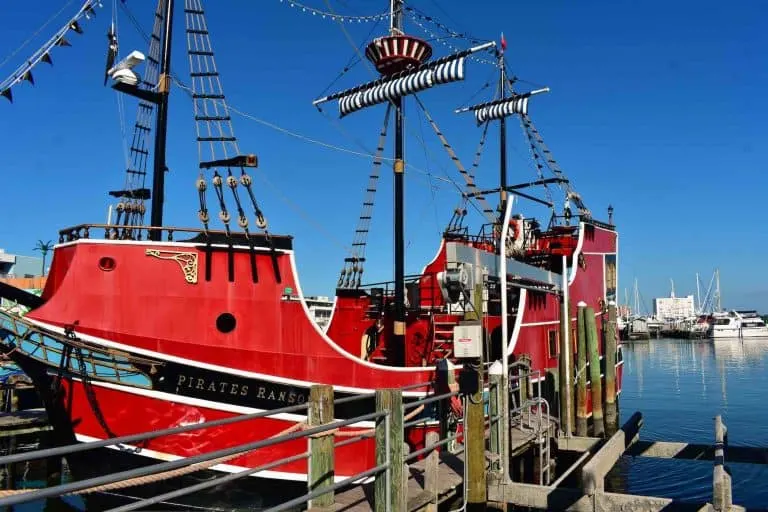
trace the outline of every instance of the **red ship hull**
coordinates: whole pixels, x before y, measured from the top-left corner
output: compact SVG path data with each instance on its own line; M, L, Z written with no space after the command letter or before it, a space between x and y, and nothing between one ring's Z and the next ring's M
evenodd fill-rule
M364 313L370 302L368 295L338 296L334 315L326 335L310 318L297 277L290 238L278 238L275 247L244 247L186 242L152 242L80 239L58 245L43 298L46 302L26 315L30 327L51 335L72 334L90 346L144 360L133 364L129 378L89 378L92 396L88 398L74 358L62 363L56 354L43 358L22 340L12 355L36 381L62 441L84 441L156 430L278 408L306 401L312 383L333 384L337 397L372 394L375 389L410 386L403 399L412 400L429 392L435 379L435 346L414 336L425 331L423 315L409 315L407 341L403 356L408 366L387 366L373 361L387 351L386 341L366 360L360 357L361 338L374 323ZM557 333L561 304L556 294L521 288L515 304L510 345L513 360L524 354L543 381L558 364ZM275 436L306 420L305 414L283 414L222 427L163 437L142 444L136 455L163 460L187 457ZM612 229L581 226L573 258L583 254L583 264L569 268L570 312L575 327L575 304L581 300L596 309L606 299L606 258L616 258L617 235ZM250 468L306 451L306 439L278 444L225 462L211 469L228 472ZM342 479L375 466L372 438L336 450L336 479ZM306 480L306 460L274 468L256 476L288 480ZM374 410L369 396L336 409L337 419L352 418ZM422 284L446 265L447 245L444 241L436 258L424 269ZM484 316L484 326L493 341L500 324L500 317ZM406 433L413 449L423 445L423 427ZM58 396L47 392L53 379L64 383ZM440 302L426 286L420 295L422 301ZM373 423L360 423L340 433L370 429ZM621 389L621 360L617 365L617 388ZM230 315L235 321L222 322L222 315Z

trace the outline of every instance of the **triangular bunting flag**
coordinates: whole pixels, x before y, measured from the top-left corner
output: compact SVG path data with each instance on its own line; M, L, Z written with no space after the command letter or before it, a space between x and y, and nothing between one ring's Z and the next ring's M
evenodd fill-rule
M49 54L50 53L46 53L41 57L41 61L50 64L52 67L52 60Z
M79 24L77 20L75 20L70 24L69 28L79 34L83 34L83 31Z
M11 103L13 102L12 93L11 89L9 88L8 88L0 92L0 96L6 97Z
M86 16L96 16L96 12L92 5L90 5L86 8L85 12Z
M62 37L56 42L56 46L73 46L63 37Z
M27 70L22 77L22 79L29 81L33 86L34 84L34 80L32 75L31 70Z

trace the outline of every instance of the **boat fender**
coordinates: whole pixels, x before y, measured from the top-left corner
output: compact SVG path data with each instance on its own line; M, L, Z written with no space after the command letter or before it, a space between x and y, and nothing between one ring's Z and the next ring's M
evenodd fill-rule
M578 258L578 263L579 267L583 270L586 270L586 261L585 257L583 253L579 253Z
M512 229L512 240L516 241L517 240L519 239L520 233L520 228L518 224L515 220L510 220L510 225Z

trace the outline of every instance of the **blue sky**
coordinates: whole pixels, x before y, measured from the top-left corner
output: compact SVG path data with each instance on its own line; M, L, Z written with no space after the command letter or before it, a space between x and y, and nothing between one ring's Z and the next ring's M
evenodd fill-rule
M766 136L768 69L765 65L767 3L756 0L726 3L707 1L528 2L420 0L408 3L454 29L487 40L505 32L510 70L522 79L551 87L551 92L532 101L529 113L562 167L599 219L611 203L620 232L620 289L631 287L636 276L645 299L668 294L670 277L675 279L677 295L695 292L695 271L707 282L715 268L720 267L724 306L768 309L768 278L762 258L768 246L764 200L768 188ZM85 34L68 36L73 47L53 49L53 68L42 63L34 72L36 84L16 86L12 106L0 97L0 170L5 175L3 202L6 220L0 224L0 248L28 255L37 239L54 239L61 226L106 220L107 190L121 187L124 177L122 141L114 91L101 86L111 2L105 2L96 19L83 22ZM338 121L334 104L327 104L323 116L310 103L324 92L354 52L339 24L276 0L225 0L207 3L208 20L227 98L237 110L314 139L354 150L374 147L385 108L377 106ZM294 234L301 279L306 293L331 294L354 229L371 165L370 160L301 140L236 114L233 120L242 151L258 153L261 165L255 176L256 190L274 233ZM436 251L440 233L459 199L449 180L462 181L418 112L415 102L407 103L406 160L418 169L407 170L407 272L418 272ZM197 227L197 157L190 100L180 91L171 98L166 223ZM472 61L465 81L429 90L420 95L466 165L470 164L481 133L470 116L453 115L494 73L488 64ZM368 253L367 278L377 280L391 277L391 171L385 167L377 201ZM15 3L0 34L0 62L66 2ZM535 178L518 125L512 121L509 130L510 182ZM337 13L358 15L385 12L388 0L334 0L329 3ZM497 131L493 127L478 176L485 186L494 186L498 159ZM385 23L344 23L345 30L357 44L386 30ZM65 19L63 15L0 69L3 78ZM121 54L145 47L120 10ZM370 71L359 63L334 84L330 92L372 79ZM177 30L173 69L183 78L188 71L181 28ZM127 0L132 12L148 28L152 16L148 1ZM431 39L418 25L406 19L407 32ZM527 216L547 214L523 201L519 207ZM324 0L304 0L305 5L328 11ZM438 41L433 43L437 57L450 51ZM486 88L474 100L491 100L492 89ZM469 43L456 38L447 42L463 49ZM79 2L71 1L64 13L74 13ZM132 123L134 108L128 100L127 119Z

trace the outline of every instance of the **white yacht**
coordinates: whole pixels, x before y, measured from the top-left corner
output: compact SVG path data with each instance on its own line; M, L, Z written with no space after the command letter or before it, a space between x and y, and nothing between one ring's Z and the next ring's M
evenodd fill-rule
M744 310L740 311L732 310L727 312L714 312L711 316L707 333L707 337L712 338L750 338L763 337L768 338L768 327L755 310Z

